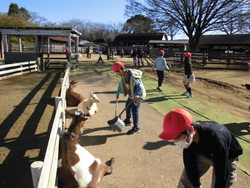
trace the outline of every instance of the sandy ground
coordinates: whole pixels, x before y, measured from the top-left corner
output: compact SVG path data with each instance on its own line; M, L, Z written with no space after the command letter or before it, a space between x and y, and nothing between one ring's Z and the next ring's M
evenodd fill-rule
M182 160L182 151L169 142L160 140L158 136L161 131L161 127L163 116L162 114L145 102L142 104L140 121L141 133L134 135L127 135L124 133L132 127L126 127L124 132L120 133L111 131L108 126L107 121L114 117L115 103L115 93L117 82L112 75L102 72L87 73L79 71L71 71L70 80L76 80L79 82L76 90L86 96L92 91L97 94L101 101L98 105L98 113L93 116L86 122L83 134L80 137L80 143L95 156L106 162L112 157L116 158L113 174L104 177L101 183L102 188L175 188L183 167ZM29 167L32 161L43 160L52 123L54 103L54 98L58 95L60 87L59 79L64 76L61 72L52 70L47 72L29 74L1 81L0 84L1 89L0 94L1 99L0 130L0 187L6 188L27 187L32 187L32 182ZM248 107L250 103L249 92L240 86L240 84L249 81L249 72L245 71L212 70L196 70L195 73L197 80L193 85L194 96L205 100L231 113L250 122ZM182 73L179 69L172 69L172 71L166 75L165 84L180 90L184 90L180 78ZM238 169L238 180L233 187L242 188L250 187L250 177ZM208 173L202 178L203 188L209 187L211 179L210 173ZM141 67L146 75L155 78L155 72L150 71L150 67ZM93 56L91 60L87 60L84 56L80 59L80 63L95 63L97 57ZM118 111L123 109L126 98L122 97L120 99ZM105 61L104 67L106 65L110 66L113 61ZM121 60L131 62L130 58Z

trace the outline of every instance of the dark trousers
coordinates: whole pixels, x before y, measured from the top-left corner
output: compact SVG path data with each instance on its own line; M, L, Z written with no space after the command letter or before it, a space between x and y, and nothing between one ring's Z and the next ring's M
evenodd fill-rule
M158 82L158 87L161 87L164 79L164 71L161 71L157 70Z
M229 172L228 185L222 188L232 188L233 183L237 181L237 176L236 169L238 168L239 162L238 158L232 158L234 159L229 159L229 165L228 163L229 168ZM200 177L196 177L199 178L207 172L209 170L210 166L214 166L213 162L212 160L205 157L197 154L196 161L197 161L197 165L200 176ZM187 175L186 172L185 167L180 178L179 183L177 187L180 188L193 188L193 186L189 180ZM215 178L215 170L213 167L212 176L211 187L214 187L216 179Z
M103 64L104 62L102 58L103 57L99 57L98 61L97 62L98 64L101 60Z

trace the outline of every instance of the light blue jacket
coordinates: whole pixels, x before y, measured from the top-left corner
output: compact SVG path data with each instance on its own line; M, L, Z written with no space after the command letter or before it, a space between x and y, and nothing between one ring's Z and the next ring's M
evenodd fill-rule
M157 57L153 65L152 69L153 71L155 67L156 69L156 70L160 71L164 71L164 69L169 70L169 68L166 62L165 58L161 57Z

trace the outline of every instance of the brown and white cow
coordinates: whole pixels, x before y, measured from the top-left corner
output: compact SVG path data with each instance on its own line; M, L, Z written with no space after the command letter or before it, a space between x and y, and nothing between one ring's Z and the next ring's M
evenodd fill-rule
M78 114L80 115L69 115L73 117L72 122L67 132L64 133L60 139L59 153L58 176L58 188L98 188L102 177L106 174L111 174L113 169L114 158L111 159L111 164L112 165L108 166L100 161L100 159L96 158L83 147L79 144L78 140L81 129L87 119L83 113Z

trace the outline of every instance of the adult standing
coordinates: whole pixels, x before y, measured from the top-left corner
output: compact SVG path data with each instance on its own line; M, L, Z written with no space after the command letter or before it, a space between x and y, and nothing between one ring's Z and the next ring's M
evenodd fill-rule
M89 52L90 50L88 46L86 49L86 58L89 58Z
M90 59L93 52L93 47L91 45L89 48L89 57Z
M193 55L189 52L185 52L187 53L184 53L184 58L185 56L184 63L184 70L183 83L186 89L186 91L181 95L188 95L187 98L192 98L193 96L191 86L191 82L194 82L195 81L195 77L192 71L192 61L191 56Z
M138 66L140 66L140 62L143 67L144 65L144 63L142 59L143 59L144 53L143 49L140 49L138 52Z
M206 173L211 165L213 167L212 184L211 188L230 188L237 179L236 171L239 161L237 157L243 153L242 148L233 134L223 125L212 122L207 122L199 124L196 124L190 113L183 109L177 109L171 111L165 115L163 122L163 132L158 136L162 139L167 140L172 140L175 145L183 150L184 169L177 187L180 188L202 188L200 177Z
M164 78L164 69L168 70L169 72L169 68L164 57L163 57L165 53L164 50L160 50L158 53L159 55L160 56L156 58L154 63L152 67L152 71L153 70L156 68L157 75L158 79L158 85L156 89L157 91L162 92L162 89L160 88L162 85Z
M132 52L133 62L134 66L136 66L137 62L137 49L135 47Z
M122 48L120 52L120 55L122 59L124 56L124 49Z
M116 49L112 49L111 53L112 59L113 60L117 55Z
M97 62L98 64L101 60L103 64L104 62L102 58L102 49L100 49L99 52L99 58Z
M134 127L133 125L132 129L127 132L127 134L135 134L140 132L139 121L139 113L141 105L141 101L146 97L146 92L143 84L141 79L142 75L142 71L135 69L125 69L124 64L121 62L117 62L113 64L112 69L115 74L121 77L121 81L119 82L116 94L116 100L118 100L121 93L125 96L129 96L126 102L126 118L124 122L126 126L131 125L131 118L132 116Z

